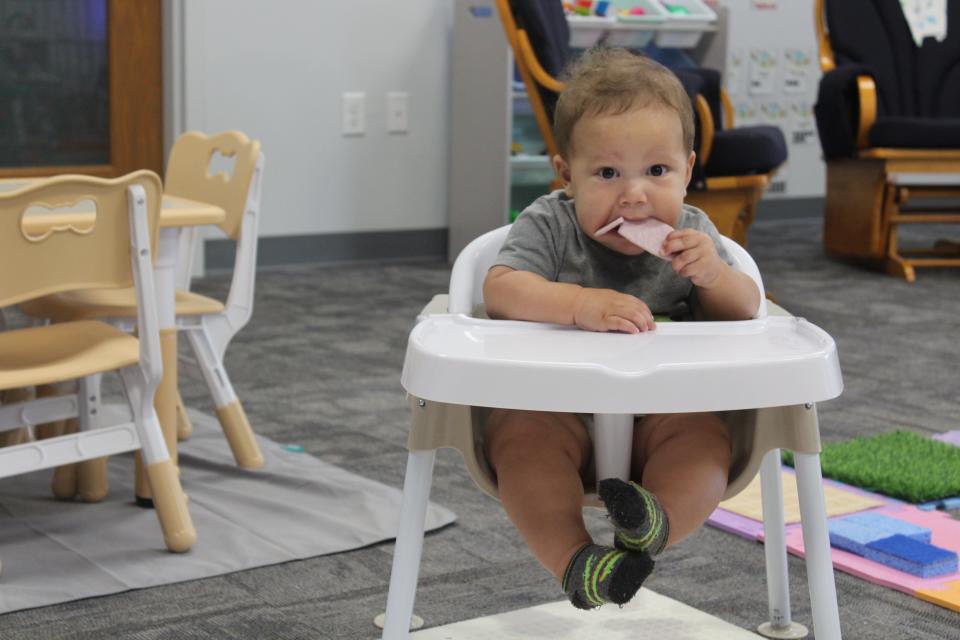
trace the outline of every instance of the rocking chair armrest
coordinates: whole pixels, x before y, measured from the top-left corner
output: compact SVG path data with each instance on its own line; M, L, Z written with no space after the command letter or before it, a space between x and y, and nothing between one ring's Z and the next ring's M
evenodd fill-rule
M706 99L701 93L696 96L695 106L700 122L700 131L701 135L700 146L697 159L701 166L706 166L710 156L712 149L715 132L715 124L709 104Z
M533 48L532 44L526 31L522 29L517 31L517 40L520 52L523 58L525 63L530 70L536 82L546 89L559 94L564 88L564 83L556 79L545 70L540 63Z
M861 74L856 77L860 109L857 136L857 147L862 150L869 147L869 132L876 120L877 114L877 90L875 81L871 75Z
M877 92L874 73L869 67L862 65L843 65L824 73L820 82L815 114L820 139L826 159L845 157L856 157L859 150L869 146L869 132L877 117Z

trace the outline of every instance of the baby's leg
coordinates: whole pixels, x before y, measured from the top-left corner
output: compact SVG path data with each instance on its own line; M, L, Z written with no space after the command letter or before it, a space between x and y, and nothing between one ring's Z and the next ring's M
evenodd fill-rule
M506 512L533 554L552 574L561 580L571 556L582 546L592 541L586 529L582 514L584 491L581 475L589 461L591 453L590 438L582 422L573 414L503 410L495 410L488 421L485 439L487 458L496 473L499 495Z
M582 608L593 608L605 602L625 603L633 596L652 569L653 564L648 555L629 553L595 545L586 529L582 514L584 490L581 475L587 466L591 452L590 438L583 424L573 414L495 410L488 421L485 437L486 456L497 475L499 496L509 517L535 557L557 578L575 606Z
M617 546L628 549L646 549L654 554L686 537L701 526L720 501L726 488L731 455L729 431L719 417L711 413L650 415L645 417L635 427L631 476L640 484L609 480L601 482L600 493L617 528Z

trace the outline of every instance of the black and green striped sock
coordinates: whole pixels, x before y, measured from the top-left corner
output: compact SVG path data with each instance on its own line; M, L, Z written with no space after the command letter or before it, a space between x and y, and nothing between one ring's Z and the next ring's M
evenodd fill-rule
M587 543L572 557L563 576L562 587L575 607L586 610L595 608L607 602L623 605L631 599L652 571L654 562L646 552L634 553Z
M666 545L669 535L669 521L656 496L636 483L613 478L601 480L598 487L598 493L607 508L610 518L615 527L615 548L630 551L645 551L654 556L662 552Z

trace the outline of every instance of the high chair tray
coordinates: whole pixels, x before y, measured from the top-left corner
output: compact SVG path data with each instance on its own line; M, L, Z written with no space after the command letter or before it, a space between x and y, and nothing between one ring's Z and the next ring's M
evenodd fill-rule
M658 323L656 331L637 335L585 331L565 326L527 322L479 319L457 314L428 315L410 333L401 382L410 394L429 401L492 407L590 413L662 413L727 410L792 405L828 400L839 395L843 388L835 342L824 330L800 318L772 316L749 321Z

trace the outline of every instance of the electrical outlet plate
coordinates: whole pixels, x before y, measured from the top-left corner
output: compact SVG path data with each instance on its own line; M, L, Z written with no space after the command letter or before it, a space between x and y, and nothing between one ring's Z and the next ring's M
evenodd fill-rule
M409 101L409 96L407 92L387 92L387 131L390 133L407 133L409 130L408 113Z
M365 93L361 92L344 92L342 95L342 134L345 136L359 136L365 134Z

